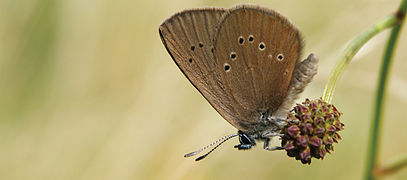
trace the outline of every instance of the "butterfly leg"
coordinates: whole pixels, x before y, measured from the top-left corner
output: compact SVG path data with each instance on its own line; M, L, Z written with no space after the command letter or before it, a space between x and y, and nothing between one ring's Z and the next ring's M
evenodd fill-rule
M235 145L234 147L239 149L240 150L244 150L249 149L254 146L250 144L247 145L243 144L238 144L240 145Z
M284 149L284 148L280 146L270 147L269 148L269 143L270 139L268 137L266 140L265 138L264 145L264 149L267 150L272 151L276 150L280 150Z
M239 134L239 138L240 144L234 146L234 148L236 148L240 150L245 149L249 149L256 145L255 141L252 139L246 134L240 131L237 133Z
M264 134L263 133L262 137L267 137L265 138L273 137L277 137L275 136L282 137L284 136L284 134L273 132L269 132Z

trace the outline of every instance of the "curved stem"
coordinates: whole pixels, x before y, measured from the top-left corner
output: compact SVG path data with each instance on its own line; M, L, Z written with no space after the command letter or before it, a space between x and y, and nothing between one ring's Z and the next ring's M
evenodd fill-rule
M396 172L404 167L406 167L407 165L407 154L405 155L382 167L380 167L380 166L375 169L374 175L378 176L376 177L381 177Z
M400 30L403 24L402 20L406 14L407 6L407 0L403 0L400 6L399 10L395 15L401 22L394 27L391 32L383 58L380 72L379 81L377 89L376 102L374 111L374 115L372 121L369 143L368 148L368 157L366 166L365 177L367 179L376 179L374 172L375 169L378 165L380 141L380 132L382 120L382 113L384 105L384 97L386 90L386 86L394 50L397 42Z
M378 33L382 31L387 28L392 27L398 23L398 19L397 19L396 15L391 15L381 20L375 24L351 42L346 48L340 57L330 75L327 82L323 95L323 100L328 103L331 103L335 89L337 81L341 76L346 65L348 65L351 60L362 46L369 40Z

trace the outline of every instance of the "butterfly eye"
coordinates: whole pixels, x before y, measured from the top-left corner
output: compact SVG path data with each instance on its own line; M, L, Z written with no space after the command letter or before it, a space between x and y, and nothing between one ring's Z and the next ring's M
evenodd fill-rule
M194 51L195 50L195 46L191 46L191 50Z
M265 50L265 45L262 41L259 45L259 50L261 51Z
M278 54L277 59L280 61L284 60L284 58L283 54Z
M191 57L188 61L189 61L191 64L193 60L192 59Z
M224 68L225 72L229 72L231 68L229 64L225 63L224 66Z
M238 57L237 56L235 52L231 52L230 57L233 61L234 60Z
M244 40L243 36L239 36L238 41L240 45L243 45L244 41Z
M203 46L203 45L200 41L199 46L201 49Z

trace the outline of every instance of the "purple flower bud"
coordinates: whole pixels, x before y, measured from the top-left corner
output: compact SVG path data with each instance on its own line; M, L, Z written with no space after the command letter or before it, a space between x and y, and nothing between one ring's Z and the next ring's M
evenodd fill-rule
M290 137L295 137L299 135L300 134L300 130L297 126L294 125L290 126L287 130L288 135L292 136Z
M324 123L324 119L322 117L318 116L315 120L316 125L317 124L321 124Z
M325 132L325 128L323 127L317 127L315 130L315 134L320 135L324 134Z
M323 137L323 142L325 145L329 145L333 144L333 141L331 137L327 134Z
M310 109L315 113L316 112L318 108L317 109L317 104L315 102L311 102L310 105Z
M294 109L297 114L301 114L307 112L307 108L304 106L300 104L297 104L296 108L295 106Z
M300 158L303 160L308 161L306 162L310 161L311 157L311 153L309 148L308 147L306 148L301 152L300 153Z
M328 132L332 133L336 132L336 128L334 126L330 125L329 125L327 129Z
M307 107L303 105L300 105L301 109L300 107L301 113L304 113L302 114L309 112Z
M310 139L310 144L315 147L320 147L321 146L323 142L322 143L322 139L321 139L316 136L312 136Z
M309 123L303 123L302 126L303 132L306 134L311 134L313 131L313 125Z
M302 135L304 136L300 136L296 138L297 142L297 145L303 147L307 147L309 142L309 139L307 135Z
M335 133L333 137L334 139L341 140L342 139L341 136L337 133Z
M329 108L326 106L322 106L322 108L323 112L327 112L325 113L329 112Z
M342 127L341 123L337 121L335 121L334 124L335 128L340 130Z
M325 147L320 147L322 148L318 149L318 156L322 159L325 157L326 153Z
M318 105L314 102L310 102L309 104L310 108L316 108L317 106Z
M340 116L339 112L335 111L333 113L335 118L338 118Z
M299 111L300 113L300 107L298 105L294 107L294 111L297 115Z
M312 120L310 115L308 114L303 114L302 117L302 121L305 122L311 122Z
M295 149L295 146L293 141L289 141L284 145L284 149L286 150L290 150Z
M335 119L334 115L330 113L327 113L325 119L326 117L326 121L329 123L332 123Z

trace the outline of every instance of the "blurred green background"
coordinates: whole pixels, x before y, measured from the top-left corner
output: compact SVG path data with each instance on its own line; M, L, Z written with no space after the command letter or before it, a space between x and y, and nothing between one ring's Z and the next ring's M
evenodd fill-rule
M158 35L158 27L166 18L183 9L212 6L230 7L244 1L186 0L99 0L71 0L67 1L47 0L0 0L0 179L212 179L362 179L370 121L372 113L377 76L384 46L389 32L384 32L370 41L355 58L340 80L333 103L344 113L342 121L347 125L342 133L343 141L335 146L335 152L322 161L316 160L309 166L287 157L284 152L267 152L259 146L249 151L237 151L232 146L238 143L236 139L227 142L209 157L199 163L183 158L183 154L197 149L223 136L236 132L201 96L178 69L167 53ZM258 4L277 10L289 18L302 32L306 42L304 56L312 51L321 57L319 73L303 95L301 101L304 97L319 98L331 69L348 42L376 22L397 9L400 0L343 0L339 1L311 0L297 1L261 0L245 2ZM393 65L387 97L381 143L381 162L387 163L407 152L407 120L404 114L407 103L407 28L404 28L400 38ZM407 179L407 168L388 178L391 179Z

